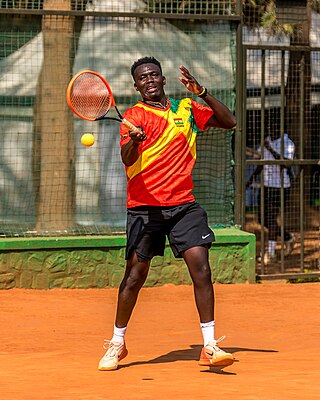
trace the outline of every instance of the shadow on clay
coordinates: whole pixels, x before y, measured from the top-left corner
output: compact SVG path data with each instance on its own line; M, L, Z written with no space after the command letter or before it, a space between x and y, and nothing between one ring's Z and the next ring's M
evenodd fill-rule
M154 364L165 363L169 363L179 361L198 361L199 357L202 347L202 345L190 345L190 349L175 350L168 353L149 360L143 361L137 361L125 364L119 365L119 368L125 368L138 365ZM235 354L236 353L245 351L246 352L272 353L276 353L279 351L272 349L258 349L254 348L232 347L225 348L221 347L221 349L229 353ZM237 375L233 372L224 371L224 367L207 367L209 368L201 371L201 372L221 374L230 375ZM235 357L235 363L240 362Z

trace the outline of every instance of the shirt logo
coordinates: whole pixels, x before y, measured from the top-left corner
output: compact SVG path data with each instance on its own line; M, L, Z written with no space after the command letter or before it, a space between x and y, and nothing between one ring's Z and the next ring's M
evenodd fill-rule
M174 118L174 122L177 127L184 127L184 124L182 118Z

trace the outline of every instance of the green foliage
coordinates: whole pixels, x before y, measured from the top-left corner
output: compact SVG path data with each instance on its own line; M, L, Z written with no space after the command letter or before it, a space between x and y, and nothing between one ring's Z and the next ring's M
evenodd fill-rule
M315 12L320 13L320 0L309 0L309 2L308 2L310 6Z
M290 279L286 282L288 283L293 284L305 283L309 283L320 282L320 278L318 277L310 277L308 278L302 278Z
M243 10L244 22L247 26L252 27L257 27L261 25L261 20L264 14L266 13L268 5L269 5L269 1L263 0L243 0Z
M276 12L276 0L243 0L243 8L244 22L249 28L262 27L266 29L266 31L273 35L284 34L282 33L293 35L299 29L299 25L289 24L280 24L277 19ZM309 0L308 3L312 10L320 14L320 0Z
M261 27L265 28L266 29L271 33L275 35L284 33L287 34L293 34L295 29L294 25L290 24L279 24L279 23L276 16L276 9L274 4L269 4L269 5L264 13L261 18Z

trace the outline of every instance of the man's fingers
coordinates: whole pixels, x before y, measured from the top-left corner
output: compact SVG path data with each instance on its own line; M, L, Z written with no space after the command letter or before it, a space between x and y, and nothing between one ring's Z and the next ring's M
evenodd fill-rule
M179 77L179 80L185 85L189 84L188 83L188 80L187 79L183 77Z
M140 133L142 134L138 134L138 138L142 141L146 140L147 137L145 133Z
M130 131L129 134L132 140L140 142L143 141L145 141L147 138L146 134L142 131L140 132L136 132Z
M188 69L184 66L182 64L179 68L180 70L184 72L189 73Z

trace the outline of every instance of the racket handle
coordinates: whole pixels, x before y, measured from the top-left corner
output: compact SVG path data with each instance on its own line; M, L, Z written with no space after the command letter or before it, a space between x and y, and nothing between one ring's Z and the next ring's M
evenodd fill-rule
M135 126L130 122L124 118L123 117L122 122L129 130L137 133L141 133L141 130Z

